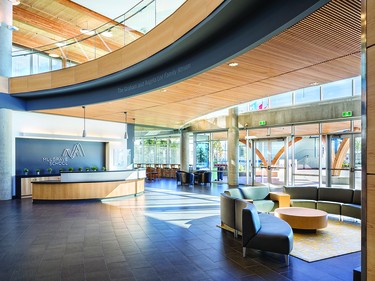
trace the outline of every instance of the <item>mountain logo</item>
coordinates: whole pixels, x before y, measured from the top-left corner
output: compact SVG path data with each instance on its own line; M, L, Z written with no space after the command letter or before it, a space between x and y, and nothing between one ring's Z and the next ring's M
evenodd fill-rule
M85 153L83 148L80 143L76 143L73 147L72 149L67 148L63 150L62 155L60 156L64 157L68 157L72 159L74 159L76 157L85 157Z

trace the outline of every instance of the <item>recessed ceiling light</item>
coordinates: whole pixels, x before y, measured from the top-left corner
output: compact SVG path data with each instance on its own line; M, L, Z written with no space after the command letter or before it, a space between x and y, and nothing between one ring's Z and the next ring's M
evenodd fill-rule
M15 6L20 4L20 1L18 0L7 0L13 4L11 5L15 5Z
M113 36L112 32L107 30L108 31L105 31L101 33L104 37L108 37L109 38Z
M316 86L320 84L317 82L311 82L310 85L312 86Z
M58 42L54 44L58 47L62 47L66 45L66 43L64 42Z
M49 56L55 58L61 57L59 55L54 53L50 53Z
M229 65L227 66L234 67L235 67L239 65L237 62L232 62L227 64Z
M167 92L167 90L166 89L162 89L159 91L163 92Z
M93 30L83 28L79 30L81 31L80 32L86 35L94 35L95 33L95 31Z

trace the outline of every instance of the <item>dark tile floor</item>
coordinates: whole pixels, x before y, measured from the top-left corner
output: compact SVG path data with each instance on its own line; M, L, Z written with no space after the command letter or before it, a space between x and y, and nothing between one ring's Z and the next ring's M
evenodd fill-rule
M13 280L168 280L337 280L352 280L352 269L360 264L360 252L312 263L308 263L292 257L290 267L283 265L283 258L277 255L255 252L250 252L248 257L242 259L240 240L235 240L232 235L215 226L220 222L218 193L227 188L225 184L215 184L210 187L176 187L175 180L162 180L148 183L145 194L138 197L119 200L107 200L103 202L85 202L50 204L32 204L31 199L0 201L0 281Z

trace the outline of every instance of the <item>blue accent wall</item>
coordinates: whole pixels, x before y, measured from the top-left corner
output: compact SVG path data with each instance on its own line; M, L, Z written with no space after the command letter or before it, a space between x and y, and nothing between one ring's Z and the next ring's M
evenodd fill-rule
M47 174L47 168L51 167L53 169L52 173L56 174L59 173L60 168L64 168L66 172L70 166L76 171L80 167L84 169L87 167L91 168L91 167L96 166L100 171L105 164L105 143L101 142L86 142L59 140L31 139L21 138L16 138L16 175L20 175L23 174L23 169L26 168L30 169L29 174L35 174L35 169L40 169L42 174Z

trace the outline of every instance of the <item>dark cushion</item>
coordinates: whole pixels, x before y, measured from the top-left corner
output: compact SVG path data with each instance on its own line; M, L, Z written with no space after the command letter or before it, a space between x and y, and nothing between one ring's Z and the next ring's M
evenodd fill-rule
M226 225L232 228L235 228L235 198L227 195L221 192L220 197L220 206L221 222Z
M242 192L241 193L240 189L236 188L230 188L226 190L225 189L224 193L230 196L237 198L242 199L244 198Z
M258 212L256 208L253 204L249 203L247 203L246 207L242 209L242 225L243 241L252 239L258 232L261 228L261 226Z
M328 188L321 188L323 187L319 188L318 197L318 201L331 201L345 203L352 203L353 197L353 190L351 189L336 188L332 188L326 187Z
M347 216L359 219L361 219L361 206L356 204L343 204L342 207L342 214L343 216Z
M289 187L285 186L284 188L284 192L290 195L291 199L300 199L317 200L318 198L318 188L316 187L307 187L309 186L303 187Z
M352 191L354 192L353 196L353 200L352 203L354 204L361 205L361 190L355 189L357 190Z
M235 229L241 232L242 232L242 210L248 206L248 202L245 201L241 199L236 199L235 202Z
M267 197L269 194L269 188L267 187L258 187L251 186L247 187L242 187L241 189L243 196L245 199L260 200L267 198Z
M293 232L289 224L282 220L272 215L266 214L259 214L259 218L261 227L255 236L253 236L245 245L243 240L243 246L246 247L260 250L273 252L283 254L288 254L292 251L293 247Z
M291 202L291 206L294 207L300 207L316 209L316 205L317 201L313 200L297 199L292 199Z
M340 215L341 213L341 207L342 203L330 201L318 201L317 204L317 209L327 212L327 213Z

